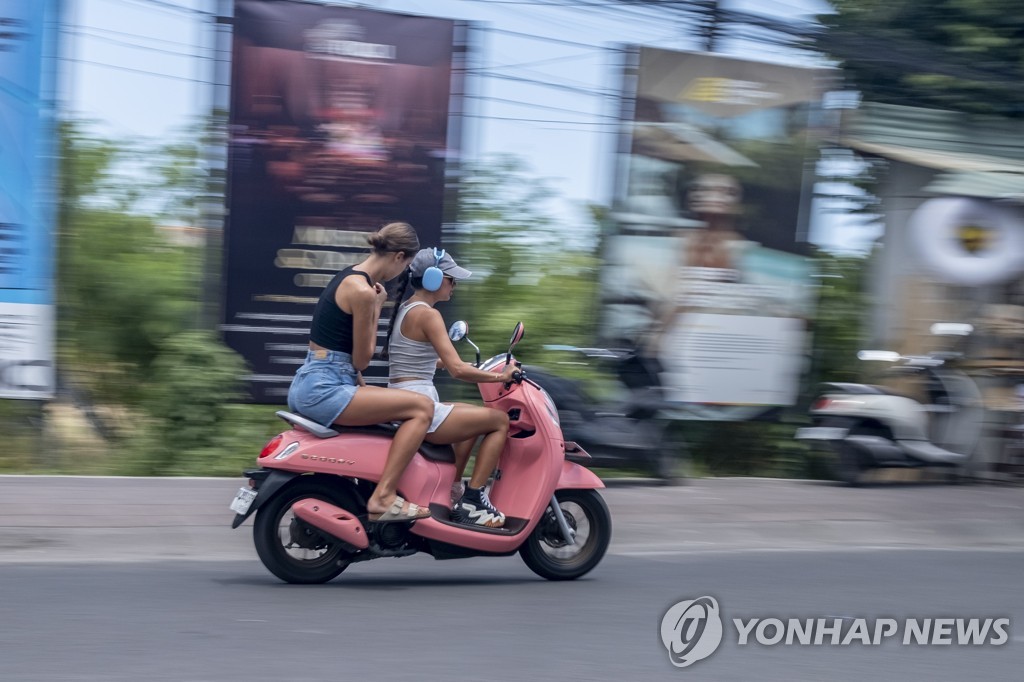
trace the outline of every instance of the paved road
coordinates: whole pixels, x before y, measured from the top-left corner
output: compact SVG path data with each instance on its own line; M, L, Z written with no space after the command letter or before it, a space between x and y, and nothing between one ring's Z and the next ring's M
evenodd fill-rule
M911 484L849 489L826 483L761 479L706 479L675 487L615 486L603 491L613 516L614 529L611 553L622 555L764 550L856 549L870 547L903 548L1024 549L1024 488L1011 486ZM0 563L35 562L142 561L180 559L217 561L255 558L249 522L234 532L228 527L233 516L227 507L242 479L157 479L0 476Z
M855 491L821 483L744 479L705 480L674 488L616 486L604 492L616 523L611 553L591 575L572 583L549 583L534 576L517 557L438 562L423 556L353 565L333 583L320 586L285 586L264 570L255 557L248 528L230 531L227 504L241 480L0 477L0 680L7 682L190 682L377 679L388 680L699 680L1019 680L1024 664L1024 489L992 486L889 485ZM1010 617L1010 641L1002 646L738 646L732 617L827 618L971 617ZM722 646L709 658L683 670L670 666L659 636L660 618L675 601L705 595L719 599L727 629Z
M866 550L857 552L740 553L652 556L611 556L588 577L572 583L550 583L537 578L516 558L439 562L423 557L356 565L327 586L288 586L277 581L253 561L110 564L10 564L0 566L0 678L6 682L266 682L321 680L436 680L637 682L650 680L791 681L1020 680L1024 662L1024 592L1020 587L1024 557L1020 552ZM971 615L1011 617L1015 640L1001 646L783 646L737 646L730 617L916 618ZM684 670L671 667L658 632L663 613L677 600L705 595L718 598L727 621L725 641L716 653Z

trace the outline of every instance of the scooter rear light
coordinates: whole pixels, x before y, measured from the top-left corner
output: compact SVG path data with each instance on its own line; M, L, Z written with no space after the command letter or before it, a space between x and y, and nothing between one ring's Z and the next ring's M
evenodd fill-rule
M279 434L268 441L257 457L261 459L270 455L276 451L283 439L283 434Z
M820 411L826 409L830 406L833 401L827 397L820 397L812 404L811 409L813 411Z

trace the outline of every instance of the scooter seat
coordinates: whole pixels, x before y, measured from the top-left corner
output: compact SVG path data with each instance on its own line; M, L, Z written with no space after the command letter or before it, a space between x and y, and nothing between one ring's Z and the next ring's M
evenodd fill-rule
M321 438L328 438L347 433L361 433L379 435L392 439L398 428L398 423L384 423L366 426L342 426L334 423L329 427L324 427L300 415L279 410L276 415L294 426L298 426ZM420 454L433 461L455 463L455 454L451 445L439 445L423 442L419 449Z
M397 431L398 423L384 423L376 425L353 427L335 425L331 428L340 433L366 433L385 436L391 439ZM418 449L419 453L429 460L450 463L455 463L454 450L451 445L440 445L423 442Z

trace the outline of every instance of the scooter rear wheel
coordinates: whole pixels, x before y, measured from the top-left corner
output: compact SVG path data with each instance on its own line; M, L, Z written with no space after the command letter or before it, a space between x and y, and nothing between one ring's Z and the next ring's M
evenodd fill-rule
M554 514L549 507L545 512L544 517L519 550L521 556L528 567L538 575L549 580L571 580L581 577L596 567L605 554L611 538L611 517L605 502L597 492L592 490L566 490L555 493L568 525L576 532L576 545L567 544Z
M358 506L348 492L336 486L313 480L298 480L258 510L254 525L254 543L260 559L268 570L283 581L298 584L316 584L326 582L336 577L348 566L350 554L340 540L320 533L291 514L291 508L298 501L312 496L358 514Z

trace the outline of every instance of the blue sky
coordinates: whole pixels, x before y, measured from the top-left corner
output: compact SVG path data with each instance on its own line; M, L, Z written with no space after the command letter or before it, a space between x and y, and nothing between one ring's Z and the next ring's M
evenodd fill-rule
M563 198L551 207L559 220L580 225L586 220L579 206L587 202L605 203L610 199L613 119L617 111L618 53L608 48L633 42L671 49L696 50L701 47L691 29L680 22L668 22L632 4L612 11L496 0L384 0L360 3L362 7L477 21L484 30L475 33L479 63L491 74L475 82L476 96L467 107L476 117L467 122L465 144L469 157L506 152L523 156L537 175L548 179ZM101 130L118 137L156 137L170 135L199 113L208 96L206 64L200 55L208 54L208 36L202 13L215 7L214 0L79 0L71 3L63 37L67 42L64 85L65 105L79 115L96 120ZM820 0L735 0L721 3L727 8L793 18L828 9ZM793 63L793 56L776 47L729 38L720 45L723 53L751 59ZM825 217L819 226L832 242L852 243L840 220ZM516 78L552 82L557 88L522 82ZM512 33L528 34L549 39L543 40Z

